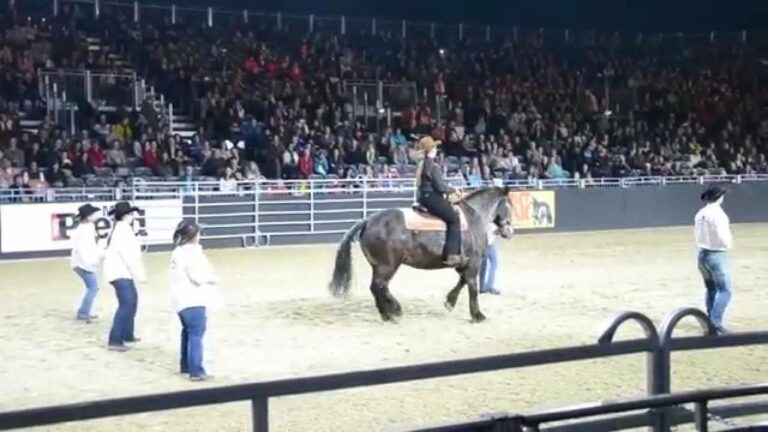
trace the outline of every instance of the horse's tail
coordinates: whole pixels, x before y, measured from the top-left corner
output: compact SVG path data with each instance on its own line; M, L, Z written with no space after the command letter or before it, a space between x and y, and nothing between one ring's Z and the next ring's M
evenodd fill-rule
M364 220L354 225L344 236L339 246L336 256L332 280L329 285L329 290L334 297L340 297L344 295L349 291L352 274L352 269L351 244L355 241L355 236L365 228L366 221Z

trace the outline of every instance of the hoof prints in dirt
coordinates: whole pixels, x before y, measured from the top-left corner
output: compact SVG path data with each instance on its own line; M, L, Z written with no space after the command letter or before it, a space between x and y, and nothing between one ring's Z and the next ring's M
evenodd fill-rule
M380 323L382 320L372 299L348 299L343 301L308 299L291 300L273 303L262 312L266 314L272 319L280 319L304 323L337 324L341 322ZM429 319L443 320L450 316L439 305L425 300L409 299L409 303L403 306L403 316L397 319L399 323L410 319L417 320Z

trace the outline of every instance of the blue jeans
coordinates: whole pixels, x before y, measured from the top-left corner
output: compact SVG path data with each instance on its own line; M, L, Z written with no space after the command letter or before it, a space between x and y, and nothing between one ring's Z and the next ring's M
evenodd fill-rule
M701 250L698 257L698 266L704 280L706 288L706 296L705 301L707 313L711 321L720 329L722 329L723 316L732 294L732 285L728 260L725 252Z
M82 279L86 287L86 291L79 308L77 312L77 319L89 319L91 316L91 311L94 300L99 290L97 277L95 272L88 271L75 266L74 270L77 275Z
M495 282L498 265L498 249L495 243L488 246L486 250L486 258L482 261L479 282L479 288L481 292L488 290L496 290Z
M109 336L109 345L122 345L135 339L134 330L135 317L137 312L138 296L136 287L132 279L119 279L111 282L115 289L118 302L118 307L115 313L112 327Z
M200 307L191 307L184 309L178 313L182 324L181 336L180 363L180 373L187 373L192 377L204 376L206 373L203 367L203 346L202 341L206 328L206 307L198 306Z

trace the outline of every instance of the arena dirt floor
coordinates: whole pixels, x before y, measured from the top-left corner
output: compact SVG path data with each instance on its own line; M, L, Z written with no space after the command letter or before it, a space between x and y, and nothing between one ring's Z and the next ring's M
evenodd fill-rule
M691 228L571 234L519 235L503 244L499 284L503 296L481 296L481 307L490 320L481 324L470 324L465 290L455 311L445 312L442 299L457 278L452 271L426 272L403 268L390 287L405 309L400 324L381 323L368 290L369 269L355 245L355 276L350 300L333 300L326 290L336 246L209 251L222 283L225 305L211 316L206 354L209 370L216 379L203 387L521 351L594 342L605 319L622 309L643 311L657 321L677 306L701 306L704 294L695 263ZM132 353L109 353L104 345L116 301L111 287L102 286L96 310L103 319L88 326L72 319L81 291L80 283L64 259L0 264L0 365L0 411L38 406L201 387L176 375L179 325L170 305L166 282L167 254L150 254L146 258L151 283L141 287L137 334L144 339ZM274 399L270 403L273 431L350 431L393 430L473 417L480 413L545 408L644 393L644 356L638 355L600 361L575 363ZM768 225L735 226L736 248L732 255L736 291L726 321L734 331L768 328ZM247 431L250 426L250 404L238 403L67 424L35 429L63 431ZM768 348L754 347L674 355L673 390L765 381L768 368ZM696 332L694 324L683 323L680 334ZM639 336L640 332L630 328L623 331L621 337Z

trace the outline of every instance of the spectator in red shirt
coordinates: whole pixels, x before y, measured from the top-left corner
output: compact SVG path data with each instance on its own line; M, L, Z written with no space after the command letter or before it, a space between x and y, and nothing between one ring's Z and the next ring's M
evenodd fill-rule
M253 74L257 73L259 72L261 68L258 60L253 56L249 56L246 60L244 66L247 71Z
M68 150L67 153L68 156L71 161L75 161L79 159L80 155L83 151L83 144L79 141L75 141L70 145Z
M289 71L289 75L292 80L296 83L299 83L303 81L303 73L300 68L298 64L294 62L291 67Z
M298 164L298 170L299 178L308 179L314 172L314 163L309 148L305 148L299 157Z
M267 74L271 79L275 79L278 75L282 67L281 61L277 60L273 60L271 61L270 61L267 67Z
M416 116L416 112L413 107L409 106L402 112L401 117L405 129L409 129L414 122Z
M419 109L418 114L419 124L422 125L430 125L432 121L431 112L430 107L426 104L425 104Z
M91 165L95 168L102 168L106 166L106 154L99 143L97 142L92 145L92 146L88 152Z
M146 144L145 149L143 153L143 162L146 167L152 168L156 165L158 160L157 145L156 141L151 141Z

